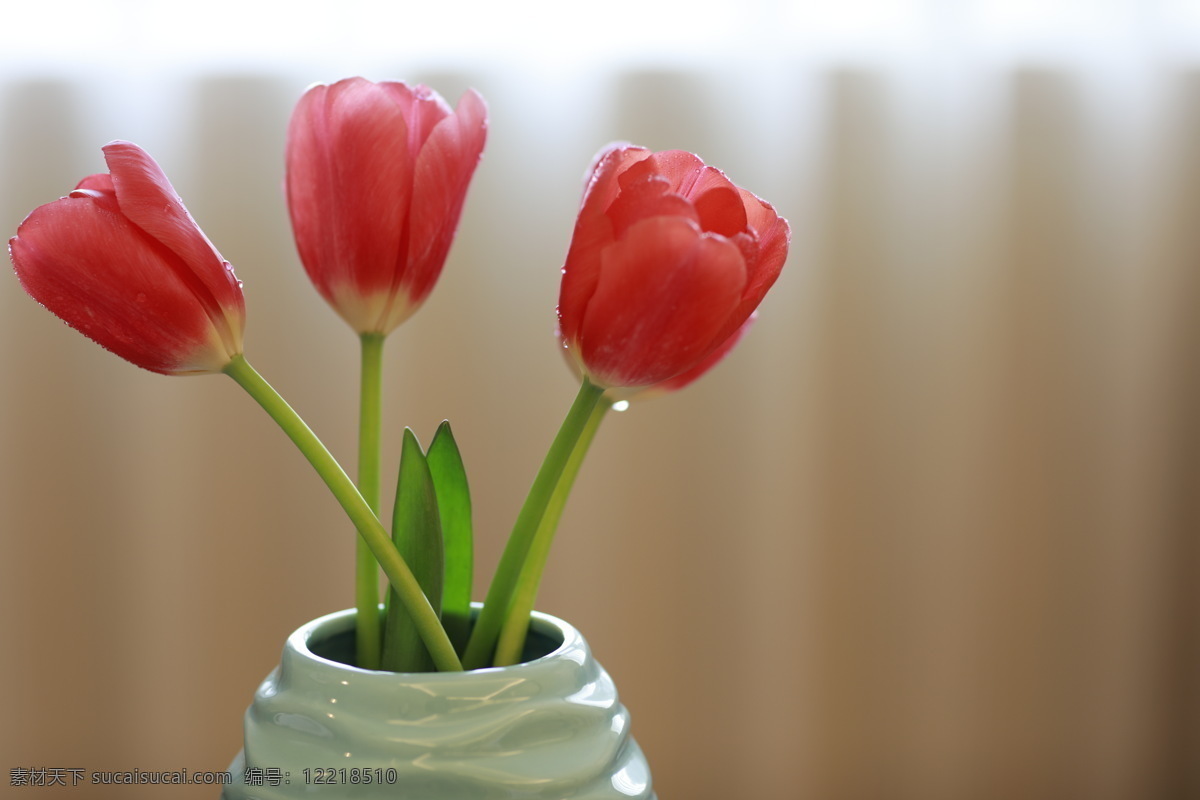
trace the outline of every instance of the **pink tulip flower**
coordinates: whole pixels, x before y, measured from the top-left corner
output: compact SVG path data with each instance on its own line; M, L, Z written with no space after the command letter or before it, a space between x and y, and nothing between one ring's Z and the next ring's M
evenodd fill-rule
M769 204L731 183L725 175L686 151L653 152L621 143L602 151L593 165L563 271L558 311L560 336L567 351L590 381L602 387L657 387L669 391L699 376L727 352L781 271L788 249L790 229Z
M37 208L21 223L8 248L20 284L33 298L84 335L126 360L153 372L178 375L219 372L241 351L245 314L242 288L232 269L197 226L159 166L144 150L129 142L115 141L102 148L110 173L88 176L66 197Z
M453 112L438 94L423 86L410 87L401 82L374 82L352 77L333 84L312 86L299 101L288 128L286 190L293 231L301 260L316 289L357 332L387 334L416 311L430 293L441 272L458 223L468 185L481 156L486 136L486 107L477 92L467 91Z

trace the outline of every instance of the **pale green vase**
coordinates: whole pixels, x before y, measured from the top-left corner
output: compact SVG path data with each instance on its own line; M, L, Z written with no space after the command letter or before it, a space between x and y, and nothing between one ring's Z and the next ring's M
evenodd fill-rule
M224 788L222 800L282 800L286 798L384 798L412 800L615 800L623 798L655 799L649 769L640 749L629 733L629 717L611 681L576 628L552 616L535 612L523 664L457 673L397 673L363 670L343 662L352 660L354 610L327 615L302 626L286 641L280 665L262 682L244 719L244 748L229 768L236 782Z

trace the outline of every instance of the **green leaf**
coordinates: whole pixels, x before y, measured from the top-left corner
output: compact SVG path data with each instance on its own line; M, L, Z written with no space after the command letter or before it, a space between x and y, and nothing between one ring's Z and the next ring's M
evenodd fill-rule
M444 578L444 548L435 487L428 463L414 434L405 428L392 526L393 542L412 571L435 612L439 612ZM400 672L420 672L433 670L433 662L408 612L394 591L389 591L382 657L382 669Z
M468 481L462 459L448 421L444 421L437 430L428 450L427 459L435 487L444 545L445 567L442 607L443 625L459 653L465 649L469 629L473 575L473 543L472 510Z

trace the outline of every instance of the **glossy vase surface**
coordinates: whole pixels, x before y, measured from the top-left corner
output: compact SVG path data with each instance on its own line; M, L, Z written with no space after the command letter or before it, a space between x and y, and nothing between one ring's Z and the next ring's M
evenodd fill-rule
M406 798L410 800L583 800L654 799L649 770L641 750L629 734L629 715L619 701L615 686L575 627L548 615L535 612L523 664L457 673L395 673L360 669L345 663L354 659L354 610L324 616L299 628L286 642L280 665L262 682L244 719L244 747L229 768L236 782L224 788L222 800L281 800L285 798Z

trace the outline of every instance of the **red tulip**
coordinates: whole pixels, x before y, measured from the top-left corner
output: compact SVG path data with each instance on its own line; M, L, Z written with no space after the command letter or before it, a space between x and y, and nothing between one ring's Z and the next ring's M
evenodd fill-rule
M303 265L317 290L357 332L386 334L410 316L430 293L441 271L459 219L468 185L482 152L486 136L486 107L477 92L467 91L453 112L439 95L428 88L396 82L373 83L360 77L310 88L299 101L289 124L287 147L287 197L294 234Z
M770 205L730 182L725 175L686 151L654 152L624 144L602 150L592 168L563 272L558 312L563 344L590 381L604 387L648 387L658 384L677 389L672 379L695 378L726 353L779 274L787 254L790 227Z
M88 176L66 197L37 208L23 221L8 247L20 284L32 297L81 333L118 355L150 371L166 374L218 373L242 348L244 302L241 286L232 269L197 226L159 166L148 154L132 143L116 141L102 148L110 173Z

